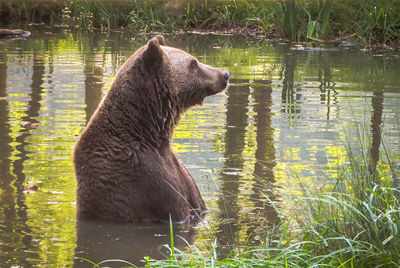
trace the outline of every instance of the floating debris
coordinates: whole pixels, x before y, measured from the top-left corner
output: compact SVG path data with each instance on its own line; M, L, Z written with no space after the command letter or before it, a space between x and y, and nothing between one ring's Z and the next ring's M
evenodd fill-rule
M157 237L164 237L168 235L164 234L155 234L152 236Z
M26 31L19 29L0 29L0 38L6 38L23 37L28 37L32 34L28 31Z
M39 125L36 123L27 122L23 122L19 124L21 125L21 126L27 129L34 129L38 128Z
M296 46L294 47L290 47L290 50L294 50L307 51L338 51L341 49L335 48L331 48L315 47L308 47L300 46Z
M27 193L33 193L37 191L38 190L38 186L35 184L31 185L27 185L25 188L24 192Z

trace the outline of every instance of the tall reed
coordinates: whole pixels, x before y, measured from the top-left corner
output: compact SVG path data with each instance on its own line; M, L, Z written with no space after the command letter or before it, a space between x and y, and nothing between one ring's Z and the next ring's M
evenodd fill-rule
M300 32L299 29L299 22L298 24L299 19L297 14L299 8L295 0L286 0L281 2L277 6L275 10L275 14L276 18L275 21L281 35L287 37L291 41L298 41Z

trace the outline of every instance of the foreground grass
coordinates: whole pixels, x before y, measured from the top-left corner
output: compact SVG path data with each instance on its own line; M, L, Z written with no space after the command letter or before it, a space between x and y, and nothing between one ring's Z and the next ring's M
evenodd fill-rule
M208 252L201 252L198 248L191 246L186 251L170 248L171 254L167 260L155 260L147 259L146 267L293 267L312 267L316 266L339 267L400 267L400 237L399 233L400 223L400 189L395 181L395 172L393 166L388 170L377 168L371 173L367 162L349 153L350 163L342 170L339 177L333 179L333 188L331 192L316 196L308 193L306 197L297 200L298 206L306 209L306 213L289 215L280 226L271 231L271 236L265 239L265 245L250 247L242 245L233 249L228 257L222 258L216 254L216 244L211 245L212 250Z
M128 29L134 31L162 31L200 29L213 30L229 29L233 33L241 31L248 33L262 33L270 37L276 37L293 41L333 41L344 38L356 37L365 44L386 44L394 46L399 45L400 29L400 1L386 0L357 0L353 1L339 0L321 0L317 1L295 0L270 1L260 0L219 0L215 1L203 0L188 0L172 1L162 0L140 1L114 0L110 1L98 0L53 1L47 0L15 0L0 2L0 23L19 23L24 21L41 23L60 24L85 28L97 28L105 30L114 29Z
M264 244L256 246L240 245L235 245L228 256L218 256L216 242L209 245L210 251L203 251L196 247L188 244L188 248L184 251L175 248L173 238L168 246L170 253L169 257L164 260L145 258L145 267L317 267L400 267L400 207L399 164L392 163L390 153L382 143L381 147L386 153L386 159L381 159L381 163L377 162L376 157L371 156L370 142L366 141L366 135L359 134L359 147L352 144L347 145L347 163L340 168L338 173L332 174L323 180L329 180L331 187L331 191L318 194L313 191L304 188L304 197L300 198L289 204L294 208L287 209L280 225L276 226L264 240ZM118 260L108 260L97 264L91 263L96 267L101 267L111 262L118 262L122 265L132 265L126 262Z

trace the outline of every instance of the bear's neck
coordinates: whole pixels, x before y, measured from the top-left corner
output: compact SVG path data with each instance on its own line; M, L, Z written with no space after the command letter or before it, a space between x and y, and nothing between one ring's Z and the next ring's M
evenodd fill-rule
M122 85L114 82L110 91L103 104L105 109L109 111L109 115L114 118L111 120L116 120L120 121L120 127L115 134L121 137L128 136L135 141L154 148L160 148L170 145L175 127L179 121L181 109L176 95L170 93L172 89L166 87L164 82L155 80L144 85L135 86L125 81Z

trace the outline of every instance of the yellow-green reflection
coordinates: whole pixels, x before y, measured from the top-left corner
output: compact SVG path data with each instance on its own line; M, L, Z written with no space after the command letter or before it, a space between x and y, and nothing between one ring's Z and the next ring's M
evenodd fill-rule
M338 167L346 162L346 151L341 141L349 140L353 146L358 142L355 132L356 121L364 123L369 149L374 165L386 166L379 143L385 139L395 158L399 157L399 105L400 83L398 59L356 51L291 51L289 46L226 36L174 35L165 37L169 45L185 49L205 63L231 71L231 85L226 92L206 99L203 106L194 108L185 114L175 132L172 146L193 174L211 210L205 221L198 227L177 227L175 232L201 248L204 240L217 241L218 253L225 254L232 243L262 244L263 237L271 225L279 221L275 207L302 193L300 185L321 190L330 190L323 175L338 176ZM115 73L132 52L145 43L149 36L112 33L86 33L65 31L56 29L38 29L30 39L0 44L0 262L8 266L17 265L28 267L33 265L57 267L82 264L73 257L83 257L99 261L105 258L121 258L137 263L147 254L160 257L158 247L168 242L168 228L157 226L136 226L77 221L75 214L75 196L76 184L73 171L71 151L76 140L99 103L104 92L109 88ZM33 185L39 186L37 191L24 190ZM176 242L184 248L184 242Z

